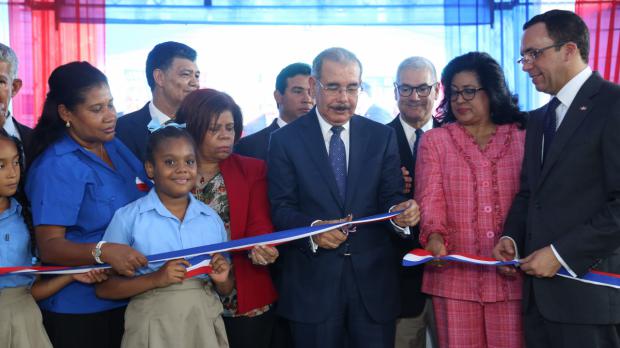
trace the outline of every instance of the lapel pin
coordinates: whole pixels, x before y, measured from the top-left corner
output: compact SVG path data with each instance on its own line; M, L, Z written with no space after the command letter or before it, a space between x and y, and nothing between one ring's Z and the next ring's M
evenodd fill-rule
M582 111L586 111L587 109L587 107L585 106L581 106L580 109Z

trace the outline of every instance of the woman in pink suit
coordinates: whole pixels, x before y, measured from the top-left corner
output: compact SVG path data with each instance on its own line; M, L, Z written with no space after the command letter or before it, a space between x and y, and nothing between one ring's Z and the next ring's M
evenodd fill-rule
M525 116L518 108L507 87L501 67L486 53L472 52L453 59L445 68L442 74L444 93L439 109L443 116L443 126L427 132L421 139L416 168L415 198L421 205L421 244L434 255L461 253L491 257L493 246L498 242L506 215L519 186L519 177L524 150ZM422 290L432 296L436 319L440 347L499 347L506 348L523 346L520 306L522 280L520 274L510 277L501 274L493 267L453 263L434 263L426 266Z

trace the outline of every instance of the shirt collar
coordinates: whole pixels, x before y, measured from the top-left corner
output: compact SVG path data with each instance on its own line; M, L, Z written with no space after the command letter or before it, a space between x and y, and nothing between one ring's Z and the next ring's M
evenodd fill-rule
M282 128L288 124L280 117L277 118L277 123L280 128Z
M5 119L5 122L3 127L7 133L8 134L12 136L14 136L21 140L21 138L19 132L18 132L12 119L12 116L10 112L7 112Z
M77 151L81 151L86 154L88 152L80 145L66 132L62 136L57 142L52 145L53 150L56 155L61 155L72 152ZM110 147L114 140L104 143L104 147L105 147L107 151L111 151Z
M0 214L0 219L3 219L16 214L21 214L22 208L20 204L15 198L11 197L10 196L9 201L10 203L8 208Z
M139 207L139 213L142 213L154 210L161 216L175 218L163 204L159 198L154 186L145 197ZM189 204L187 208L184 220L188 220L200 214L207 215L211 215L213 211L205 204L202 203L194 198L193 194L188 193L189 199Z
M575 76L567 83L562 87L555 97L557 97L564 106L570 106L580 89L587 79L592 75L592 71L590 67L586 66L582 71Z
M320 113L319 114L318 108L315 108L317 116L321 130L321 132L324 138L329 138L331 135L331 129L333 126L326 121ZM341 126L344 128L344 131L349 131L350 124L350 120Z
M54 150L57 155L61 155L75 151L79 151L81 147L78 143L65 132L64 132L63 136L55 143L53 145Z
M152 100L149 104L149 111L152 119L160 123L159 124L160 126L172 118L168 116L156 107L153 101Z
M399 114L399 119L402 126L406 133L410 132L415 133L416 128L413 127L406 122L403 118L401 114ZM432 115L427 122L420 128L425 132L429 130L432 129L433 121L432 123L433 118Z

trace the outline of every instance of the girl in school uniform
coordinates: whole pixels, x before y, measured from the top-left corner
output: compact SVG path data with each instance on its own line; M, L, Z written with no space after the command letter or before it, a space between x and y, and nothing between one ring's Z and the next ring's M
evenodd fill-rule
M172 260L162 264L151 264L137 271L138 277L128 278L112 275L108 280L97 285L96 292L101 298L116 299L132 297L125 314L125 333L122 340L122 347L229 347L221 315L222 306L217 295L229 295L234 283L229 275L230 263L220 254L214 254L211 261L212 273L208 276L184 279L188 262L182 259ZM117 210L102 239L108 242L124 243L146 255L222 242L227 238L224 225L218 214L205 204L195 199L190 192L194 188L197 170L196 163L196 146L191 136L177 125L168 125L151 134L147 148L145 167L148 175L155 183L154 188L144 197Z
M47 298L75 280L86 283L91 283L105 279L106 275L101 270L78 275L66 275L36 280L33 275L8 275L0 277L0 347L28 348L33 347L52 347L52 346L43 326L41 313L35 301ZM0 223L1 228L0 253L0 266L6 267L17 266L31 266L33 258L30 239L30 233L27 222L27 206L21 190L19 190L22 171L21 144L16 138L8 136L3 130L0 134Z

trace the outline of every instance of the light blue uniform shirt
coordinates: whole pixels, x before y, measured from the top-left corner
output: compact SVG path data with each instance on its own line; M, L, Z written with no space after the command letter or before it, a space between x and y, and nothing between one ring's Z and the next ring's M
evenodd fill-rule
M127 205L116 212L105 233L103 241L126 244L146 255L149 255L223 242L227 240L227 234L223 223L218 214L207 205L195 199L192 194L188 194L189 202L183 221L174 216L161 202L155 190L151 189L147 195ZM136 272L141 275L155 271L160 268L163 263L152 263Z
M107 153L115 168L113 168L92 153L87 151L66 134L62 138L48 147L34 162L29 170L25 190L31 204L34 225L54 225L66 227L65 239L78 243L94 243L100 241L110 220L117 209L145 195L137 189L136 178L148 183L142 164L128 148L118 140L114 139L104 144ZM52 296L40 302L42 308L50 312L79 314L101 312L126 305L126 301L103 300L96 297L93 285L73 282Z
M0 214L0 265L5 267L18 266L32 266L32 257L30 243L30 235L26 225L21 214L22 207L14 198L10 198L10 206ZM5 275L0 277L0 289L7 288L30 286L34 279L33 275Z

